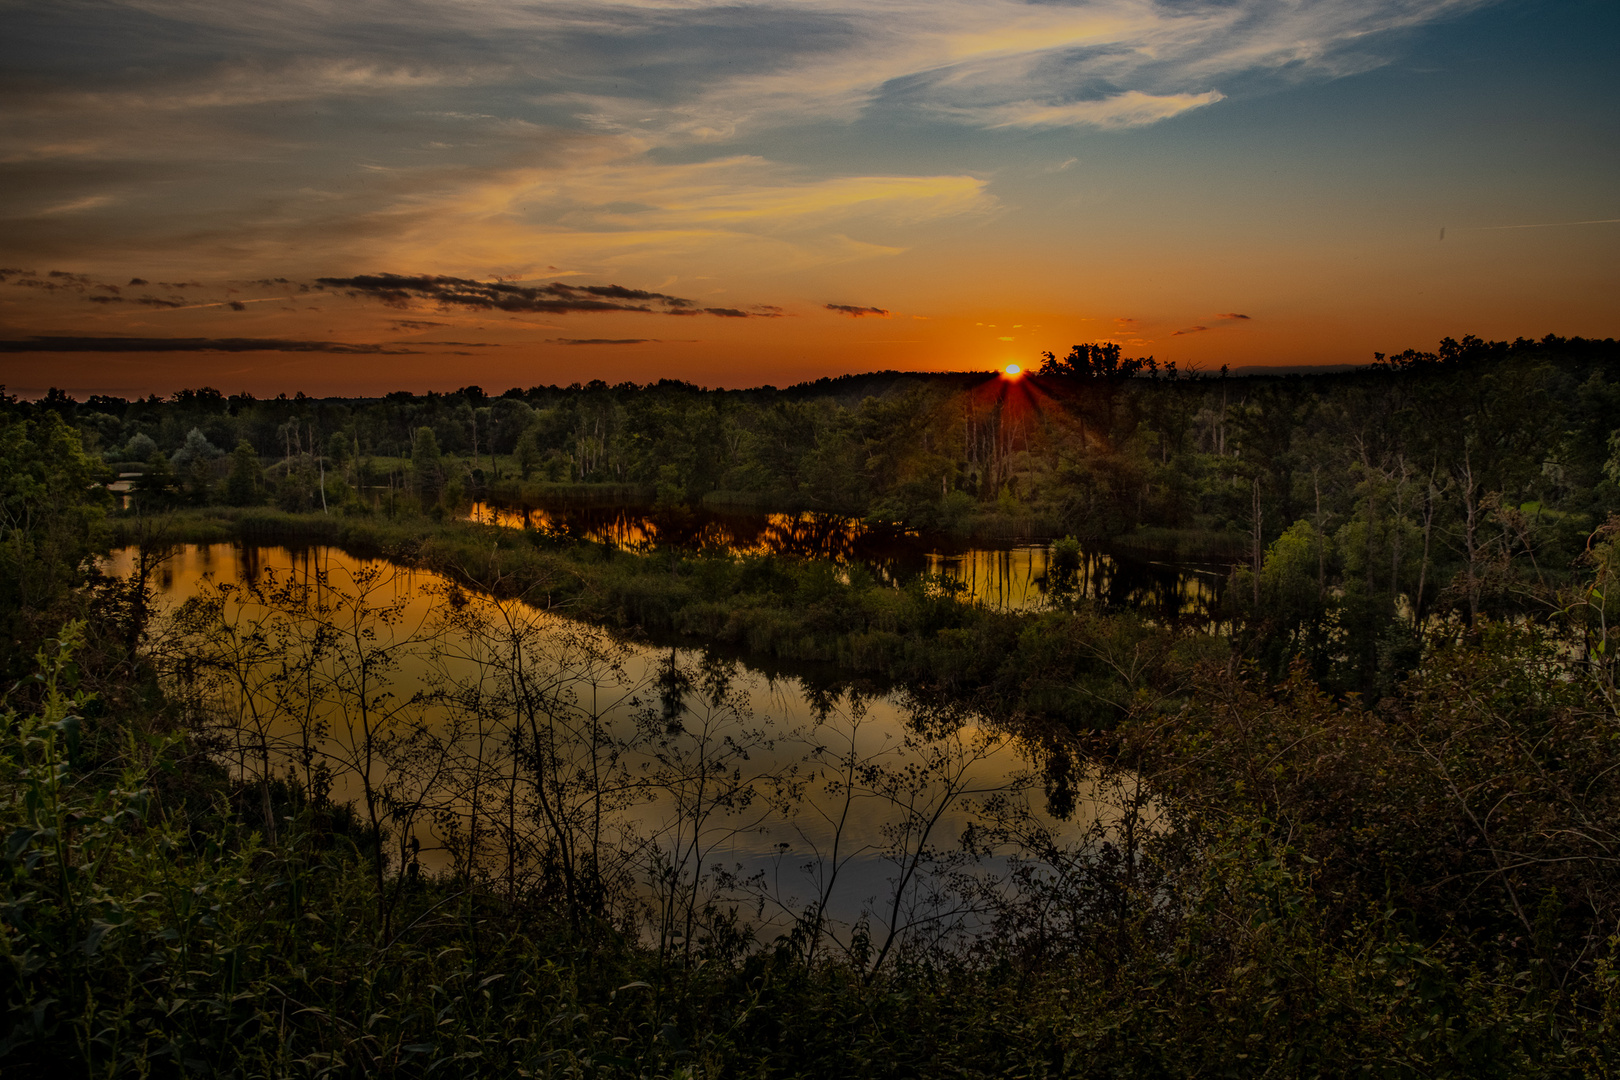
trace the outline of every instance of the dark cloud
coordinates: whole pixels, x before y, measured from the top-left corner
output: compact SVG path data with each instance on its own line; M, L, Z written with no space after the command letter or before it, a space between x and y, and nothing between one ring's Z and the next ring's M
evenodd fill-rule
M52 270L40 276L37 272L3 268L0 272L0 283L52 292L63 290L78 294L90 302L106 305L126 302L148 307L172 309L191 306L184 298L162 298L149 295L132 298L121 295L124 288L147 285L148 281L138 277L131 278L127 286L95 281L91 276L60 270ZM165 287L177 289L190 287L201 288L200 283L192 281L181 283L158 283Z
M411 350L390 349L370 344L348 344L335 342L245 338L163 338L36 336L18 340L0 340L0 353L69 352L249 352L253 351L314 352L350 354L417 355Z
M1206 326L1198 325L1173 332L1170 336L1181 336L1209 330Z
M128 302L149 307L174 309L191 306L181 299L166 299L149 296L145 296L131 299L116 295L89 295L84 298L90 302L102 304L111 304ZM242 310L244 305L232 303L237 310Z
M84 292L87 285L64 279L61 272L54 271L43 277L29 271L14 271L18 276L6 283L21 287L39 289L52 292L63 289L68 289L79 292Z
M502 343L431 340L410 339L395 343L400 344L465 347L470 348L487 348L502 347Z
M346 290L350 295L375 299L387 305L404 308L414 301L428 301L446 307L556 314L579 312L620 311L676 315L710 314L724 317L747 318L751 314L736 308L701 308L695 300L618 285L583 286L556 282L532 287L500 281L489 282L443 276L383 274L317 279L318 287Z
M1220 313L1215 317L1227 320L1251 320L1250 316L1245 314L1231 313Z
M890 313L887 309L873 307L829 303L824 305L826 309L853 318L859 318L869 316L888 318Z
M684 316L706 315L729 319L782 318L783 310L773 305L758 305L748 308L703 306L693 299L619 285L577 285L557 282L541 285L519 285L497 279L491 282L456 277L383 273L340 278L323 276L312 283L297 283L300 293L333 289L403 309L423 300L447 309L456 307L521 313L630 312ZM122 295L123 289L153 284L140 277L131 278L126 286L96 282L88 276L57 270L40 275L32 271L0 268L0 283L49 291L67 290L99 305L126 303L158 308L198 307L198 301L175 295L165 298L149 295L134 297ZM437 320L397 319L390 324L397 331L416 331L451 325ZM156 285L173 290L204 288L200 281L160 282ZM248 283L256 285L292 287L295 283L285 278L262 278ZM246 310L242 301L226 300L219 303L236 311Z
M550 340L551 343L570 345L630 345L657 342L661 339L612 339L598 338L584 339L559 338Z
M749 309L722 307L711 307L695 308L666 312L675 315L692 315L705 314L727 318L783 318L783 312L779 307L768 305L757 305Z

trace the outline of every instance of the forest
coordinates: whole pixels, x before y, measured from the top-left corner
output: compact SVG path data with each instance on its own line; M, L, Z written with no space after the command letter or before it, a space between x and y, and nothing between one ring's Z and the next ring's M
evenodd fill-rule
M4 622L0 820L0 1066L25 1074L70 1061L87 1074L246 1076L1608 1076L1620 1069L1620 593L1620 343L1463 337L1331 375L1188 372L1096 343L1037 358L1026 373L874 373L778 389L710 390L671 380L335 400L183 390L167 398L0 398L0 617ZM471 504L537 508L568 503L769 514L895 531L1048 545L1039 606L995 611L928 573L888 579L856 561L668 544L630 550L560 531L467 521ZM822 816L822 885L792 900L703 853L769 815ZM1076 579L1092 555L1117 561L1218 564L1222 586L1198 618L1167 618L1088 595ZM162 568L189 544L340 552L319 576L205 582L182 604L160 602ZM889 814L869 849L888 874L858 917L833 911L860 806ZM799 687L813 719L797 730L756 712L742 691L750 672ZM905 757L864 750L854 733L885 709L901 719ZM973 769L1004 746L1030 762L1014 783L980 790Z

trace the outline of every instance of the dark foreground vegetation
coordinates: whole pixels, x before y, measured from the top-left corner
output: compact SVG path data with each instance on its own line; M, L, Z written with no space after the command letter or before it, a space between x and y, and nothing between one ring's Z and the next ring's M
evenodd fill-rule
M9 1074L785 1076L1607 1076L1620 1069L1620 732L1614 601L1620 584L1620 377L1613 343L1462 343L1329 380L1170 379L1103 350L1078 349L1034 383L1048 402L1017 426L1005 395L987 413L966 382L848 384L731 398L668 385L355 404L184 397L170 403L7 405L0 482L7 696L0 732L0 990L5 1000L0 1062ZM979 920L972 936L831 934L813 903L778 934L750 934L750 910L673 872L660 911L624 883L622 853L589 830L610 788L576 766L619 767L599 732L564 749L553 743L565 700L525 698L526 675L479 707L509 735L506 831L475 823L451 870L424 872L401 824L425 812L426 780L338 802L309 761L274 762L253 717L221 715L250 696L205 693L228 673L281 671L257 700L380 708L390 662L355 613L366 603L362 582L325 608L287 591L269 605L305 621L235 623L228 603L194 606L176 627L155 622L143 579L100 579L92 557L115 540L161 544L214 531L224 537L317 541L424 563L503 599L526 598L613 627L766 658L830 661L848 679L905 685L931 722L977 709L1033 749L1057 810L1089 790L1116 811L1084 844L1063 846L1014 809L987 799L964 854L1017 853L995 877L953 873L940 838L895 837L902 867L927 864ZM544 425L594 402L625 474L593 473L576 447L565 480L651 483L654 498L698 500L728 490L937 525L966 497L962 521L1050 519L1079 538L1246 536L1218 626L1182 629L1067 599L1061 547L1048 610L1016 617L971 608L927 580L891 589L850 568L720 553L627 555L582 542L462 525L441 509L499 483L523 483L524 438L555 463ZM742 758L680 758L700 721L728 702L717 658L645 689L644 736L674 771L666 784L743 774ZM135 512L114 512L94 445L125 450L149 427ZM459 449L439 420L464 408L481 424L528 409L513 445ZM799 472L751 482L662 472L710 456L731 470L759 464L776 434ZM395 416L411 461L368 466L363 421ZM431 750L420 727L351 745L416 761ZM882 456L891 428L946 417L964 436L896 436L896 466ZM510 676L528 640L495 628L489 662ZM248 422L279 415L285 452L267 464ZM987 415L1026 441L965 456ZM686 447L711 413L731 457ZM284 662L318 639L332 676ZM379 476L394 505L362 498ZM447 620L476 608L447 592Z

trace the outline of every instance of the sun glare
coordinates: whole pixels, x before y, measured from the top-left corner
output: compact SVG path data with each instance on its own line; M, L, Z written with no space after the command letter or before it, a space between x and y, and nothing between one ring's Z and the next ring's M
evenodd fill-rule
M1021 366L1015 363L1009 363L1004 369L1007 377L1012 378L1016 378L1021 375L1022 371Z

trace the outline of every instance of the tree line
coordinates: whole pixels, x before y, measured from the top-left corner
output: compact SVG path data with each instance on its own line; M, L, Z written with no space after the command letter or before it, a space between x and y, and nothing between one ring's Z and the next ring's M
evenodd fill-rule
M146 467L160 450L187 498L245 498L248 492L222 489L227 457L245 442L279 489L305 464L368 488L421 455L434 456L435 481L483 491L500 481L637 485L665 500L693 504L742 496L757 505L889 518L925 528L958 525L997 511L1084 539L1114 539L1147 529L1198 530L1276 536L1304 518L1339 529L1380 484L1392 491L1374 498L1403 520L1421 522L1429 488L1466 518L1487 492L1565 513L1601 515L1615 497L1617 349L1613 342L1553 338L1505 343L1467 337L1426 352L1408 350L1346 374L1235 377L1187 371L1121 355L1117 345L1081 345L1015 382L995 373L877 373L778 389L707 390L679 381L514 388L494 398L473 385L448 394L394 393L380 399L253 398L204 388L132 401L98 395L80 403L55 390L36 404L12 402L7 409L55 411L79 430L87 448L109 461Z

